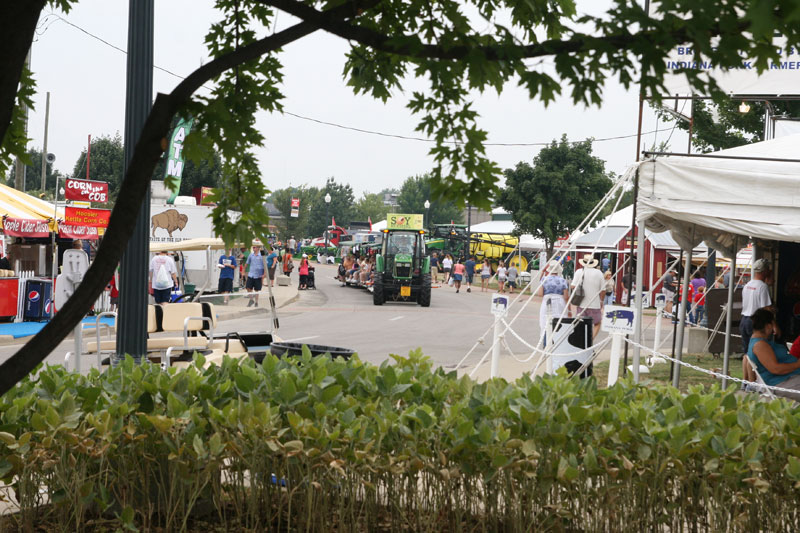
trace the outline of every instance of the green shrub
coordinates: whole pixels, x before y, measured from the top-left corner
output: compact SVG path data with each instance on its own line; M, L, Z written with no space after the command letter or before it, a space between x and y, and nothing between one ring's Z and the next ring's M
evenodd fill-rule
M753 531L797 530L798 525L800 411L787 401L763 402L716 388L681 393L669 387L646 388L624 383L599 391L594 382L555 377L477 383L434 368L419 352L381 365L306 356L294 363L267 357L263 365L226 359L222 366L202 369L203 361L183 371L126 363L104 374L75 375L59 367L47 367L0 399L0 476L12 486L19 512L4 521L2 530L41 527L74 531L102 527L175 531L205 528L200 523L213 523L226 530L380 531L527 531L558 530L615 531L676 530Z

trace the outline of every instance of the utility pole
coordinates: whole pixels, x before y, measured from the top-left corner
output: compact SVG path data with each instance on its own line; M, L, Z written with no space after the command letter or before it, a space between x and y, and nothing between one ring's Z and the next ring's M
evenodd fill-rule
M49 90L46 94L46 105L45 124L42 156L41 187L42 194L46 191L46 180L48 145L49 112L50 108L50 93Z
M131 355L137 362L141 362L146 354L148 287L150 202L149 188L142 204L134 229L121 262L120 295L116 352L112 362L116 364L127 354ZM153 86L154 0L129 0L128 42L125 123L125 162L124 175L133 156L136 144L152 106Z
M24 191L25 185L26 166L22 162L18 156L15 161L15 174L14 187L18 190ZM24 130L27 138L28 122L28 107L23 102L24 126ZM30 70L31 62L31 53L29 48L26 58L25 68Z

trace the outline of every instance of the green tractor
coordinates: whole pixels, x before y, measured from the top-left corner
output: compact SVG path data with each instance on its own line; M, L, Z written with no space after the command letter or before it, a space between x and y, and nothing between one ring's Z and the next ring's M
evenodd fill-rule
M431 286L430 261L425 252L424 231L421 230L422 224L421 215L397 215L391 214L389 218L380 251L376 258L373 287L373 301L375 305L381 305L387 301L416 302L425 307L429 307L431 302ZM392 218L398 218L393 225ZM414 223L418 216L419 224ZM410 222L406 217L413 217Z

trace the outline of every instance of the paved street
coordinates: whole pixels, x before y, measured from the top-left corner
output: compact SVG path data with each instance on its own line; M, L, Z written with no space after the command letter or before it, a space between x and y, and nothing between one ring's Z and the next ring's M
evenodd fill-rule
M492 324L492 316L489 311L491 293L481 293L479 287L469 294L463 289L458 295L452 287L434 287L431 307L423 308L415 304L387 303L382 306L373 306L371 294L364 290L341 286L333 277L336 270L333 266L317 265L316 290L283 293L278 304L285 304L279 310L280 328L278 335L284 340L344 347L355 349L363 360L379 364L391 354L406 355L409 351L420 347L437 364L451 370L485 332L486 343L478 347L459 370L470 371L486 351L492 339L492 332L487 330ZM257 315L219 321L216 332L238 331L243 333L269 330L269 316L264 309ZM539 334L538 320L539 298L533 298L514 325L514 330L531 344L535 344ZM532 367L531 363L519 363L503 348L499 373L504 377L513 378ZM73 342L67 339L47 359L47 363L63 363L65 353L73 348ZM512 335L507 335L507 345L516 357L524 358L531 352ZM652 346L654 316L645 315L645 344ZM667 342L662 345L662 351L669 352L672 327L665 318L662 336ZM0 361L5 360L19 348L20 344L0 346ZM509 316L513 316L527 300L527 296L520 299L511 309ZM488 376L488 363L484 363L475 375L480 379ZM94 364L95 356L84 355L84 369ZM608 350L603 350L599 360L608 358ZM243 300L234 306L241 314ZM262 296L262 306L267 302Z

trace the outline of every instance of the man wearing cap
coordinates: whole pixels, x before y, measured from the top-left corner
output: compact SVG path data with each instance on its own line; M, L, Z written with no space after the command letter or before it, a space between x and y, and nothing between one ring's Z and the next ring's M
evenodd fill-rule
M580 302L576 304L576 296L573 296L573 301L577 306L577 315L579 318L586 317L591 318L593 323L593 338L597 338L602 320L602 304L605 294L605 282L603 274L597 268L599 261L591 254L586 254L578 261L583 268L577 271L572 283L573 291L582 286L583 296Z
M753 266L753 278L744 287L742 291L742 312L739 327L742 343L742 352L747 354L753 330L753 324L752 317L757 310L772 305L768 286L766 281L770 279L770 263L766 258L756 260ZM755 381L756 377L750 366L746 356L743 360L743 378L748 381Z

